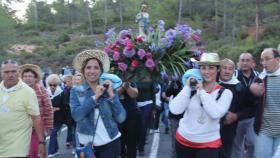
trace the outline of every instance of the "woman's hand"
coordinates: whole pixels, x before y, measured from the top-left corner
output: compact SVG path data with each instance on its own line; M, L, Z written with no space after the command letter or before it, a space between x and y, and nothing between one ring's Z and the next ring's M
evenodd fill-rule
M103 85L103 87L107 89L107 93L108 93L110 98L114 97L114 92L111 80L105 80L102 85Z
M104 93L105 89L106 88L102 85L97 85L95 92L95 96L96 100L99 99L100 96Z

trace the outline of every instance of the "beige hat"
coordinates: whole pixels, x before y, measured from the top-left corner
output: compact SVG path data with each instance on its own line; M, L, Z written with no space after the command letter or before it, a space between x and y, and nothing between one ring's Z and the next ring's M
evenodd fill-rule
M220 61L219 56L217 53L203 53L200 59L201 60L196 63L199 65L220 65Z
M20 75L21 79L23 77L23 73L24 71L29 69L30 70L34 72L34 74L35 72L37 76L36 80L37 84L42 78L42 72L40 67L36 65L32 64L25 64L21 66L20 67Z
M73 66L77 71L82 72L82 65L87 59L94 58L98 59L102 64L104 73L105 72L108 72L110 68L110 61L108 55L104 52L101 50L94 49L90 50L87 50L83 51L76 55L74 59L73 60Z

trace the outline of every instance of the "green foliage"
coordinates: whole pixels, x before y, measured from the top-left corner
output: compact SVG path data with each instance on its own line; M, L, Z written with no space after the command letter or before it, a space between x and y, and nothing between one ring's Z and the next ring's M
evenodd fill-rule
M67 33L65 32L63 32L63 34L62 32L58 38L58 42L61 43L67 42L71 40L71 39Z
M15 30L16 22L12 19L10 15L8 15L5 9L5 8L0 5L0 50L8 44L12 42L15 38L16 34Z
M265 28L266 28L264 36L268 37L272 35L280 35L280 22L278 21L276 22L267 24Z

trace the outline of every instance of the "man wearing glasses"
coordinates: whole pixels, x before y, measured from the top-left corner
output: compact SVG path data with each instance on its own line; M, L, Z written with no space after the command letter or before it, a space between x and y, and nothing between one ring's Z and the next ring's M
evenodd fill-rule
M254 116L255 110L258 103L257 101L256 103L256 98L249 90L249 88L252 83L259 82L258 73L253 69L255 65L255 63L252 54L245 52L246 53L242 53L239 57L238 66L238 70L236 70L236 74L235 74L237 78L243 86L244 88L245 94L244 98L246 98L242 104L243 105L239 105L240 109L240 112L242 112L242 114L237 116L239 121L238 122L235 138L232 151L232 157L235 158L253 158L254 148L254 129L253 131ZM246 145L246 150L245 148Z
M255 139L255 158L265 158L272 157L280 143L280 102L279 98L280 86L280 57L279 53L276 49L270 48L266 48L261 54L261 63L265 71L263 73L263 83L259 84L255 83L250 86L250 90L256 95L261 97L261 105L257 107L255 122L255 131L257 135Z
M12 60L8 60L1 63L1 76L3 80L0 85L0 157L11 158L27 158L31 139L32 125L34 127L39 139L39 150L41 158L45 158L45 141L43 133L43 128L40 116L38 101L34 91L28 86L19 79L19 66L17 62Z

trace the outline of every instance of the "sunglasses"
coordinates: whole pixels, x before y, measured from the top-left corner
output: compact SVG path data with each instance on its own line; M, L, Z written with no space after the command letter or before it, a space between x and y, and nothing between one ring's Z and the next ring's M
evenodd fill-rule
M50 87L56 87L58 85L56 84L49 84Z
M8 64L18 64L18 62L10 59L5 61L4 60L1 64L3 65Z

